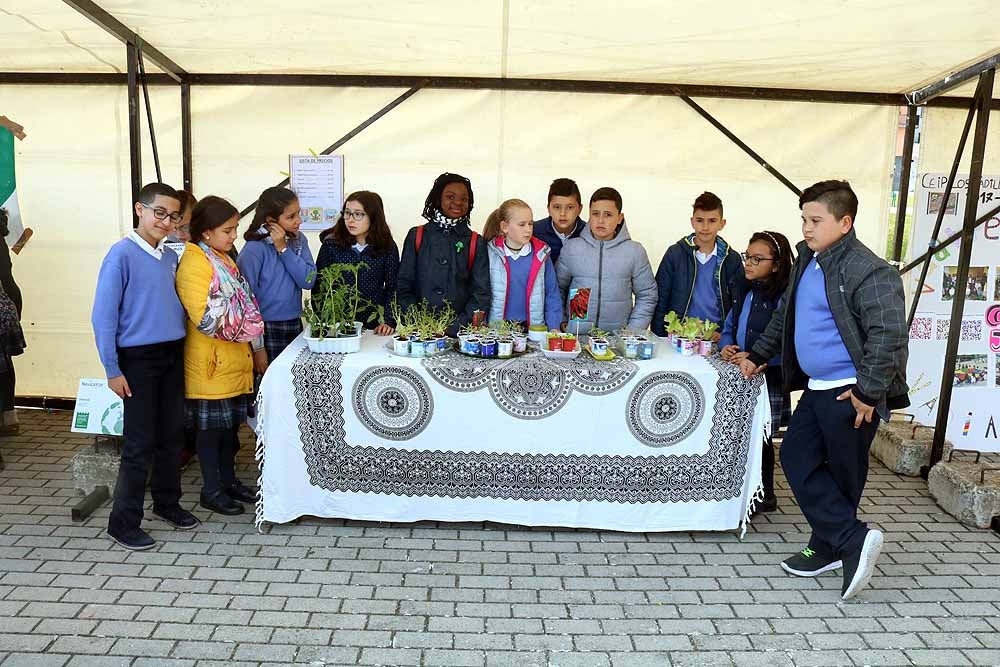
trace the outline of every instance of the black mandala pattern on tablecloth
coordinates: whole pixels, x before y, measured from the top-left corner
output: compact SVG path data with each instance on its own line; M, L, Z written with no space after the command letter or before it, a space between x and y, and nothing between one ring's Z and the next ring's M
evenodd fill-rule
M645 456L527 454L420 450L348 445L345 438L341 396L340 355L316 355L303 350L293 366L293 387L303 447L312 484L329 491L365 492L406 496L594 501L629 503L723 501L741 496L756 407L763 380L762 374L746 381L736 367L715 357L707 360L718 373L708 448L704 454L657 454ZM653 392L652 384L644 395L651 396L650 414L666 423L684 413L680 402L672 403L665 392ZM389 414L403 412L396 394L389 388L378 396L379 405Z
M653 447L664 447L676 444L696 430L701 423L705 408L705 398L699 383L687 373L664 371L650 374L637 384L631 393L626 405L626 420L630 431L637 440Z
M429 424L433 411L433 399L427 383L415 372L407 368L392 366L380 366L370 368L361 374L355 382L352 393L352 403L356 416L368 430L380 437L391 440L408 440L419 434Z
M598 362L582 356L574 360L552 360L537 352L509 359L479 359L453 352L423 359L423 366L439 384L454 391L471 392L487 386L495 403L509 415L522 419L541 419L556 413L566 404L574 389L590 395L607 395L624 386L638 371L633 362L620 358L607 362Z

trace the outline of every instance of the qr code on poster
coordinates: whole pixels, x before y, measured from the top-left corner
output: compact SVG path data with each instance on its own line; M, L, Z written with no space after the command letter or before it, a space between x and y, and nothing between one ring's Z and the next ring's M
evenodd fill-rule
M909 337L912 340L932 340L932 333L933 317L915 317L910 328Z
M976 318L963 318L961 328L960 341L965 342L974 342L983 340L983 325L982 321ZM938 340L947 340L950 326L950 318L938 318L935 322L935 338ZM916 325L917 319L916 317L913 324ZM911 329L911 338L913 337Z

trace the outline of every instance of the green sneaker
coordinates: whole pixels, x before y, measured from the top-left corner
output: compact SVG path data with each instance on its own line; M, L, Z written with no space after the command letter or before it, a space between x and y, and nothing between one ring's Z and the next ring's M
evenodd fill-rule
M787 572L793 575L803 577L814 577L829 571L835 570L842 567L842 561L832 556L823 555L807 546L798 553L783 561L780 566Z

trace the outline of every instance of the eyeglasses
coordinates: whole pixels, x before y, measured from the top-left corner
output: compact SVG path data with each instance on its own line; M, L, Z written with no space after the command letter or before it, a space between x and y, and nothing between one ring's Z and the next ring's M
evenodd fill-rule
M176 223L180 221L183 217L181 213L170 213L165 209L157 207L155 208L147 204L140 202L141 206L152 211L154 218L161 221L169 218L171 222Z
M347 219L352 219L356 221L360 221L364 219L367 214L362 210L352 210L344 209L343 216L346 222Z
M744 263L748 263L753 266L758 266L761 262L766 261L773 261L776 259L773 257L762 257L754 255L750 255L745 252L740 254Z

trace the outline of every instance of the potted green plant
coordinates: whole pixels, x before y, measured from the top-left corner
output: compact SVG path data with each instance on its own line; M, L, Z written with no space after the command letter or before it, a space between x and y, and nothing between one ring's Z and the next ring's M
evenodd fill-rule
M702 324L702 329L700 333L700 344L699 353L705 357L711 356L714 344L712 340L714 334L719 328L715 322L705 320Z
M697 337L701 330L701 320L693 317L687 317L682 320L680 336L681 352L683 356L693 356L698 348Z
M676 351L680 352L681 348L679 342L680 335L682 330L682 323L676 312L670 311L665 317L665 325L666 331L670 339L670 344Z
M367 268L365 262L357 264L338 263L330 265L319 272L313 294L304 304L303 314L306 324L305 338L311 351L323 353L346 353L359 351L362 328L366 322L384 321L384 308L363 296L358 288L359 273L362 268ZM358 320L359 314L364 311L369 312L365 322Z

